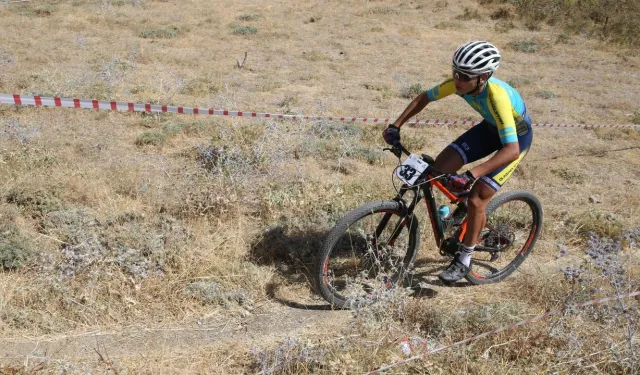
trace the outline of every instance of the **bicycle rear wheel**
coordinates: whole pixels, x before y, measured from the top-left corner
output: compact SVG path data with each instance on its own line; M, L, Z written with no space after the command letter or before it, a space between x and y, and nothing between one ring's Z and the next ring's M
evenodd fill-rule
M353 308L374 302L382 294L404 278L408 269L415 259L420 239L419 225L416 218L405 213L402 205L395 201L379 201L366 204L350 212L334 226L328 234L315 262L316 280L321 295L335 308Z
M480 234L479 242L473 254L471 271L466 277L468 281L474 284L484 284L500 282L516 270L531 252L542 228L543 211L540 203L534 195L526 191L511 191L497 196L491 200L486 209L487 221L486 226Z

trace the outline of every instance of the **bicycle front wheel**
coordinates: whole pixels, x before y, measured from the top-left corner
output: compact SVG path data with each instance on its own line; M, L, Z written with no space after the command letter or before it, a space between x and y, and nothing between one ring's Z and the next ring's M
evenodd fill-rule
M501 281L515 271L531 252L542 228L543 213L541 205L537 198L532 194L526 191L511 191L497 196L490 201L486 209L487 221L486 226L480 234L480 238L472 257L472 268L466 279L473 284L487 284Z
M401 204L395 201L379 201L366 204L350 212L334 226L327 236L315 262L316 280L320 294L335 308L353 308L371 303L403 279L414 260L419 246L420 237L418 220L412 215L408 215Z

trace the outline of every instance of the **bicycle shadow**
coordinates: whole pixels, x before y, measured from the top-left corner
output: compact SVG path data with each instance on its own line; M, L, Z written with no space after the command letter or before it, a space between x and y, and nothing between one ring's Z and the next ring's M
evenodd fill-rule
M331 310L331 306L323 302L316 303L303 296L302 299L307 301L296 300L290 296L285 297L279 291L285 288L295 288L305 285L313 296L318 296L312 276L313 258L319 250L326 233L322 231L297 231L282 225L269 230L251 246L249 255L250 261L257 265L264 266L271 266L276 269L276 273L268 283L266 289L268 297L277 302L292 308L314 310Z
M319 297L312 274L314 256L320 249L327 232L321 231L303 231L297 232L284 226L279 226L269 230L251 246L249 257L254 264L262 266L273 266L276 270L276 275L267 283L266 290L267 296L274 301L292 308L312 310L329 310L333 308ZM451 287L443 284L436 276L448 264L441 258L421 258L415 264L415 272L404 284L405 288L410 289L412 298L435 298L439 293L430 286L444 287ZM281 289L305 286L313 296L314 301L309 301L311 298L284 296ZM453 287L464 287L472 285L467 282L457 282Z

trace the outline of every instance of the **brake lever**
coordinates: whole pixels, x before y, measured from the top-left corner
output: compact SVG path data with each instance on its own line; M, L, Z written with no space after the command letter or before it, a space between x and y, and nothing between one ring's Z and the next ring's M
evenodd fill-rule
M389 151L393 153L397 158L401 158L402 152L398 147L393 146L392 148L383 148L383 151Z

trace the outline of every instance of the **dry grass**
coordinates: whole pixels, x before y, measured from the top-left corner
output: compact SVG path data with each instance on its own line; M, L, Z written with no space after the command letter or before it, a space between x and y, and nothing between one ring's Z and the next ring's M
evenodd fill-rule
M390 175L396 161L382 151L382 126L101 112L83 110L4 107L0 107L0 262L0 333L5 338L55 338L99 330L127 331L128 327L206 327L255 321L255 339L242 335L214 343L184 335L171 336L163 346L131 346L129 352L100 349L105 360L70 349L48 354L47 370L87 371L92 368L140 373L311 373L362 372L405 357L397 346L404 335L442 345L572 302L594 297L567 275L567 267L583 264L588 231L610 237L640 226L640 161L637 130L535 129L534 147L509 182L508 189L528 189L540 197L545 211L544 232L533 254L518 273L502 284L473 288L444 288L428 284L411 296L393 295L370 310L334 315L312 309L322 305L308 283L310 259L327 229L347 210L367 201L392 197ZM514 18L512 8L483 9L474 2L377 3L304 1L288 4L274 3L111 1L46 1L2 6L0 19L5 28L22 32L7 34L0 49L0 92L120 100L269 112L395 117L417 90L439 83L449 73L449 56L456 46L472 38L487 38L500 46L505 58L497 77L517 83L535 122L608 124L637 122L638 58L598 40L569 37L548 26L533 32L518 24L497 35L492 26ZM520 372L631 373L630 354L623 350L603 351L611 343L625 342L630 320L601 321L593 311L540 322L414 363L402 370L417 372L471 373ZM465 129L457 127L404 127L403 136L410 148L434 155ZM477 114L460 100L450 99L431 104L418 119L478 119ZM424 238L419 260L426 280L441 266L422 215ZM639 272L637 257L625 263L631 289ZM304 318L317 324L307 330L293 330L304 311ZM29 350L7 360L19 371ZM599 295L616 292L609 284L597 286ZM556 259L559 246L568 249L570 255ZM241 69L235 63L246 53L248 57ZM608 317L620 316L613 311L597 310ZM32 359L25 370L33 370L39 363ZM597 335L605 327L610 336Z

